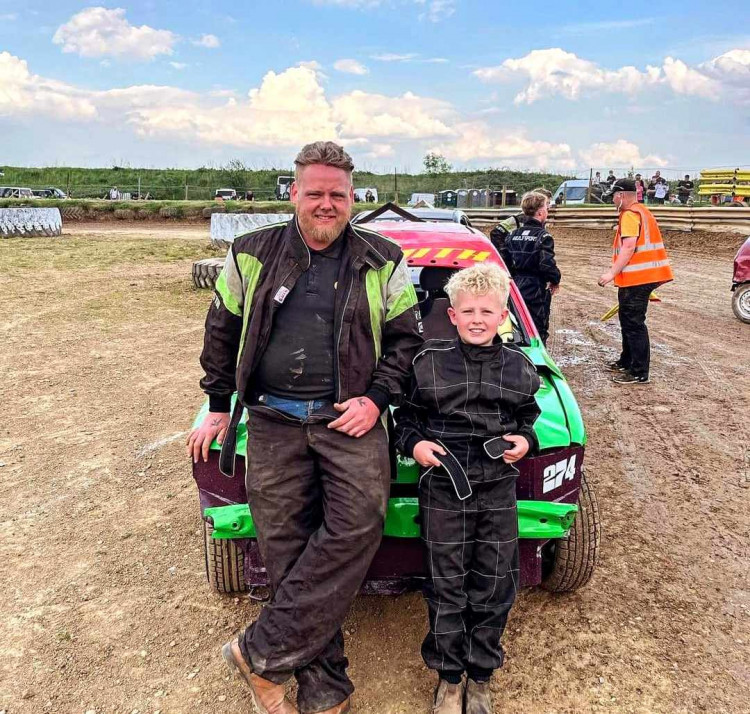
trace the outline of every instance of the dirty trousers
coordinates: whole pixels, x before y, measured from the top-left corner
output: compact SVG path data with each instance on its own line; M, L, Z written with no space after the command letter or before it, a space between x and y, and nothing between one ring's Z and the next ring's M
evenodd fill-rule
M426 665L444 675L457 676L465 672L472 676L488 676L503 663L504 655L500 640L516 595L519 575L518 533L515 484L518 471L503 462L494 461L472 449L471 457L450 449L465 466L474 493L465 500L459 500L451 481L442 469L435 469L425 474L420 481L419 498L427 575L424 588L429 618L429 631L422 645L422 655Z
M648 329L646 325L646 315L651 292L658 287L658 283L619 288L618 293L619 316L622 338L622 350L619 362L635 376L649 377L650 364L650 345Z
M327 428L326 421L313 416L304 421L262 406L249 408L246 482L249 505L254 518L260 551L269 576L271 600L239 639L241 653L257 675L281 684L294 675L298 682L298 707L306 714L324 710L342 702L355 689L348 677L341 625L363 581L381 539L388 494L390 470L386 432L380 421L365 435L357 439Z
M543 343L546 344L548 337L552 294L546 286L546 282L534 276L518 275L515 279L516 284L523 297L525 303L529 311Z

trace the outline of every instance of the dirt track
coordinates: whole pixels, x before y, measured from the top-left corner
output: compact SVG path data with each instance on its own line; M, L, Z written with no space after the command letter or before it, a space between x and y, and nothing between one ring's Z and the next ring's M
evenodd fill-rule
M220 645L254 614L256 604L210 593L205 582L198 505L181 442L201 399L197 386L203 318L211 295L191 288L190 261L209 255L206 226L76 225L59 240L12 239L0 242L0 290L3 300L0 398L5 416L0 433L0 585L0 712L209 712L213 714L251 711L248 698L238 683L228 680L218 654ZM747 712L750 708L750 595L748 591L750 470L748 443L750 327L732 317L729 290L732 258L741 236L672 234L666 238L678 279L661 291L664 302L649 309L653 356L652 385L616 389L600 364L616 355L619 333L616 322L600 323L597 318L615 301L615 291L595 286L606 263L610 236L607 232L559 230L555 233L564 289L555 300L551 350L573 385L588 426L587 467L598 494L605 530L601 565L589 587L565 597L525 590L514 610L505 639L509 662L493 683L498 712ZM433 681L417 654L426 621L419 595L396 598L358 598L346 626L351 675L358 686L355 711L372 714L426 712Z

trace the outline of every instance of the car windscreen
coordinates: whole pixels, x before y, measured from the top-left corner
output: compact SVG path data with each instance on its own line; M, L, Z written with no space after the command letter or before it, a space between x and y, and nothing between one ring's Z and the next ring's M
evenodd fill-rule
M587 192L587 187L567 187L562 195L564 195L567 200L585 200Z

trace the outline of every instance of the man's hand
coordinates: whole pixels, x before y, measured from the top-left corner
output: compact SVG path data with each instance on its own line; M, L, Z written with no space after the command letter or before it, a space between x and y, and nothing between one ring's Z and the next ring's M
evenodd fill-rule
M342 416L328 424L328 429L335 429L355 438L359 438L368 432L376 423L380 415L380 411L375 403L367 397L355 397L340 404L335 402L334 407L338 412L343 412Z
M550 290L551 295L555 295L559 292L560 286L561 285L557 284L549 283L548 286L549 292Z
M524 437L520 435L507 434L502 437L511 443L515 444L514 448L503 452L503 460L509 464L517 462L525 456L529 450L530 446L528 440Z
M189 434L186 442L187 446L186 449L188 456L192 456L193 462L198 463L201 454L205 463L208 459L209 449L215 438L219 444L223 443L226 432L230 422L230 413L225 413L209 412L204 419L200 426L193 429Z
M438 444L425 440L417 443L414 448L413 457L421 466L426 467L436 466L437 467L442 465L435 455L435 452L445 456L445 450Z
M607 271L600 276L598 280L598 285L602 287L606 286L606 285L614 280L614 275L611 271Z

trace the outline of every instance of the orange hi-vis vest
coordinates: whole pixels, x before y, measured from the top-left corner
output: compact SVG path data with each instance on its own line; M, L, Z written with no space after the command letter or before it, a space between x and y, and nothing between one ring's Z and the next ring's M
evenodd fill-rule
M673 274L657 222L652 213L642 204L635 203L620 215L613 245L613 264L616 260L622 247L621 234L622 217L629 211L639 214L640 218L640 228L635 250L629 262L615 278L614 282L617 287L629 287L653 283L661 284L674 280Z

